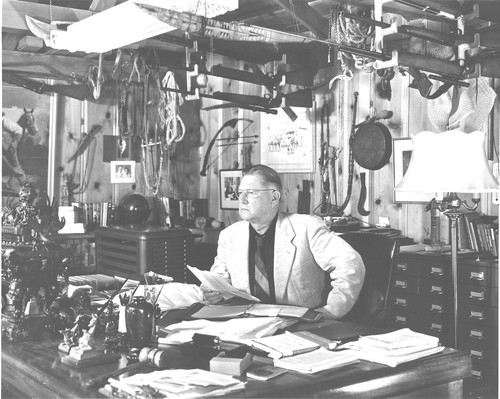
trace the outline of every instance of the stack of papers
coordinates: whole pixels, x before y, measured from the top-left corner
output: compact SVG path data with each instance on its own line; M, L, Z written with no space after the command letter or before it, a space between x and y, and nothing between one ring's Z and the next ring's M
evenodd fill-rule
M209 396L217 396L226 394L244 389L245 384L239 380L223 374L211 372L199 369L175 369L171 370L164 370L147 373L138 374L119 380L109 379L109 388L114 387L118 392L136 397L156 397L183 398L195 398Z
M441 352L445 348L439 344L439 338L421 333L415 332L406 328L387 333L362 337L357 341L344 345L359 351L359 358L368 361L384 364L393 367L403 363Z
M344 366L359 362L359 357L357 351L353 350L330 351L322 347L311 352L275 360L274 361L274 366L309 374Z
M318 348L319 344L306 339L287 331L285 333L277 335L269 336L252 340L251 345L256 348L264 351L268 353L268 356L274 359L278 359L284 357L293 356L312 351Z
M275 317L283 317L302 318L309 310L309 308L286 305L265 304L257 303L251 303L253 304L235 305L209 305L205 306L190 317L197 319L222 319L246 316Z

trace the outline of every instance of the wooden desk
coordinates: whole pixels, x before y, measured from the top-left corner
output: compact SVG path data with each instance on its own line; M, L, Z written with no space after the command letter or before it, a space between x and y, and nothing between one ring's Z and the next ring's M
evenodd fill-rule
M267 382L249 380L244 391L233 393L230 397L310 397L340 397L344 398L387 397L458 398L462 397L462 379L471 375L471 361L469 356L464 352L446 348L443 353L391 368L383 365L362 361L353 365L312 375L307 375L291 372ZM2 397L7 398L95 398L102 397L96 389L85 389L85 382L127 364L124 357L115 363L85 368L78 370L62 364L57 347L60 339L49 339L39 342L11 343L4 339L2 343ZM172 367L182 368L189 365L178 350L173 350L169 358L172 362Z

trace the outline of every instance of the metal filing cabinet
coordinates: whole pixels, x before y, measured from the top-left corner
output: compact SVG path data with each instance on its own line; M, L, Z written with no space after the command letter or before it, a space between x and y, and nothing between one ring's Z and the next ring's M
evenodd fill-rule
M450 345L452 341L452 294L450 268L447 264L446 258L438 255L433 255L410 253L401 253L398 257L391 281L388 303L388 323L394 327L407 327L413 330L438 337L443 344Z
M466 390L484 389L485 386L493 386L497 392L498 370L498 260L459 259L458 267L458 348L466 351L471 354L473 378L466 380Z
M427 253L403 253L399 254L391 281L388 299L388 324L393 327L408 327L416 331L439 337L441 342L447 346L453 346L453 306L451 270L451 260L450 256ZM498 367L498 260L476 260L477 255L459 256L458 263L458 313L457 348L466 351L471 355L473 376L465 381L465 392L472 392L479 389L497 393Z
M186 282L187 266L194 243L193 234L188 229L172 229L159 226L135 225L131 226L99 227L95 230L96 248L96 255L98 271L107 274L125 277L132 273L143 274L148 271L152 271L170 276L177 282Z

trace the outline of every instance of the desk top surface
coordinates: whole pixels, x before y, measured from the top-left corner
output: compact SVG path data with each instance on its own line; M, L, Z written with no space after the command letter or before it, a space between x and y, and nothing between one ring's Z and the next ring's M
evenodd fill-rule
M470 376L471 370L470 357L464 352L446 348L444 352L391 368L380 364L363 361L352 365L322 372L312 375L306 375L290 371L275 379L268 381L249 380L244 391L232 393L230 397L263 397L280 396L295 397L312 392L326 392L330 395L337 394L347 397L359 395L359 390L364 389L370 392L370 397L399 394L429 386L449 383ZM114 363L76 369L61 363L62 353L58 351L57 346L62 341L58 338L46 338L40 341L12 343L2 339L2 380L12 386L18 386L20 391L32 397L96 398L101 396L97 388L86 388L86 383L90 380L127 365L127 361L124 355ZM179 347L168 350L169 368L204 368L202 358L189 358ZM147 371L152 369L144 368L137 371Z

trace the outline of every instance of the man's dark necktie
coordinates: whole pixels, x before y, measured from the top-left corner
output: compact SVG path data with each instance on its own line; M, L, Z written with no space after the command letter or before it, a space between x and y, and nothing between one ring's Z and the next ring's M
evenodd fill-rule
M262 300L264 302L270 302L270 293L269 282L267 273L264 261L264 237L256 236L255 268L255 296Z

